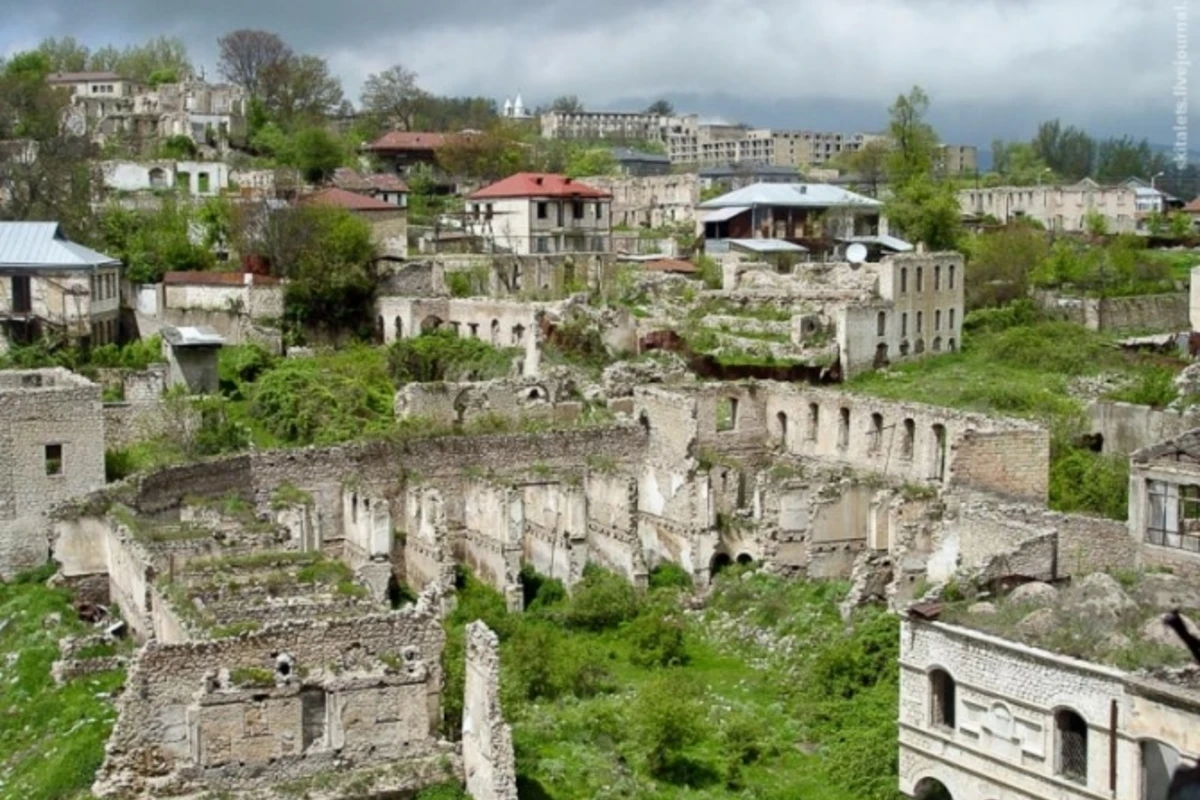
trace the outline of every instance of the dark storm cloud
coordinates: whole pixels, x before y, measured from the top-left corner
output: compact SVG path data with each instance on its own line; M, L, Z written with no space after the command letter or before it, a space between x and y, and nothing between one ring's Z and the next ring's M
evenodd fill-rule
M217 36L237 27L260 27L278 32L297 50L326 56L354 97L365 76L399 62L419 72L421 84L434 91L502 97L520 90L534 102L573 92L595 107L659 96L732 97L767 118L762 124L787 124L777 116L812 103L880 109L913 84L923 85L938 108L966 126L1031 126L1045 108L1067 119L1100 118L1154 109L1170 101L1174 36L1173 2L1150 0L605 0L339 0L214 0L186 4L171 0L39 0L0 0L0 52L30 46L46 35L72 35L92 45L137 41L162 33L184 37L198 62L214 67ZM830 121L793 118L791 124L805 128ZM1006 109L990 121L988 109Z

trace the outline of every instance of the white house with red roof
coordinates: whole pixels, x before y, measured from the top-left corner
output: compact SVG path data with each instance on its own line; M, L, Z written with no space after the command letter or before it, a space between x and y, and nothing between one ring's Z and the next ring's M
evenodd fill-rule
M562 175L545 173L518 173L478 190L466 198L466 225L469 233L481 237L489 249L521 255L540 254L608 252L611 248L611 194Z

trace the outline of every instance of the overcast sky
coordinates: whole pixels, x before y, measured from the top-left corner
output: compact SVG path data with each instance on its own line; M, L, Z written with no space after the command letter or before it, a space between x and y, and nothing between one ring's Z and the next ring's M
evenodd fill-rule
M0 53L33 46L44 36L72 35L93 47L139 41L159 33L184 37L196 61L214 74L216 38L235 27L260 27L279 32L296 50L326 56L355 101L364 76L398 62L418 72L423 87L436 93L484 95L501 99L520 90L530 104L576 93L590 108L620 108L665 95L677 108L766 126L848 130L883 126L886 106L901 92L919 83L933 99L932 119L947 140L985 144L994 136L1029 138L1038 120L1055 115L1105 135L1126 132L1168 144L1171 139L1177 0L601 0L201 0L0 0ZM1200 0L1190 0L1194 39L1200 43Z

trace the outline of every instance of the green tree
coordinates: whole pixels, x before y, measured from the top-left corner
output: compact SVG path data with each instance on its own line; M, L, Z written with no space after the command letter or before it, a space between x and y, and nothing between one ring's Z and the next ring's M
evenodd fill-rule
M962 233L961 208L953 185L945 182L936 182L928 176L919 176L895 188L885 207L890 225L894 225L904 236L913 241L922 242L932 250L946 250L959 248Z
M1031 275L1043 265L1049 256L1049 244L1044 233L1026 225L1013 225L1000 230L981 234L972 238L969 249L964 286L966 293L966 308L970 310L991 306L1004 306L1027 295Z
M49 71L54 72L80 72L86 70L90 53L88 48L73 37L67 36L61 39L50 37L42 40L35 50L46 58Z
M284 74L273 97L268 98L268 106L276 119L286 123L297 121L316 122L335 114L344 99L340 80L331 74L326 59L311 55L301 55L292 57L278 66Z
M692 765L686 758L688 749L702 742L705 736L706 719L699 688L691 677L679 670L669 670L653 677L640 688L632 705L634 735L649 771L655 777L675 783L688 784L692 776Z
M1152 151L1146 138L1138 141L1129 136L1111 138L1100 142L1097 151L1095 173L1095 179L1102 183L1116 183L1132 177L1146 178L1163 170L1167 164L1163 156Z
M111 71L133 80L153 85L176 81L184 74L192 72L192 66L185 42L181 38L160 36L139 45L132 45L119 49L110 45L91 53L88 59L88 69L95 71Z
M1171 236L1178 238L1182 238L1190 235L1193 231L1193 224L1192 219L1188 214L1181 212L1173 212L1167 217L1168 228Z
M919 178L923 178L932 174L938 142L937 136L932 127L925 119L930 105L930 99L919 86L915 86L908 94L899 96L889 110L890 119L889 132L892 145L889 153L888 166L889 179L893 186L899 187Z
M833 166L840 170L844 170L858 179L863 189L869 196L874 197L878 195L880 184L886 179L891 148L886 140L871 140L855 151L847 152L835 159Z
M615 174L617 167L617 162L610 149L604 148L574 148L568 157L564 172L569 177L576 178L586 176L599 176Z
M674 108L672 104L665 99L658 99L649 106L646 110L647 114L662 116L670 116L674 114Z
M193 271L211 269L215 264L215 258L207 247L192 241L191 232L194 219L191 205L177 203L171 196L163 198L158 210L151 212L138 211L115 206L105 209L100 216L98 240L102 250L118 258L125 264L127 277L134 283L155 283L161 281L163 274L173 271Z
M361 98L362 106L365 112L376 117L387 127L396 127L406 130L413 130L417 114L428 94L417 85L417 74L399 63L381 72L369 75L364 83Z
M584 106L581 100L575 95L565 95L557 97L553 100L550 106L550 110L554 112L574 114L572 113L582 113L584 110Z
M490 130L480 133L460 134L448 137L435 153L438 164L448 174L487 181L493 181L529 168L529 149L520 140L513 126L505 122L498 122Z
M239 29L224 35L218 40L219 54L219 71L229 81L243 88L253 96L269 101L276 96L285 74L287 65L294 55L290 46L277 34L263 30Z
M1063 127L1059 119L1040 123L1031 145L1039 159L1056 174L1067 180L1076 181L1092 173L1096 155L1096 142L1082 130L1072 126Z
M1098 237L1106 236L1109 232L1108 220L1102 213L1094 209L1090 209L1085 215L1085 227L1087 231L1091 236Z
M490 131L499 119L495 99L483 97L443 97L424 94L417 98L414 125L417 130L452 132L456 133L468 130L479 131Z
M308 181L318 183L325 181L345 160L341 142L323 127L310 127L302 130L295 135L292 144L291 165L297 167Z

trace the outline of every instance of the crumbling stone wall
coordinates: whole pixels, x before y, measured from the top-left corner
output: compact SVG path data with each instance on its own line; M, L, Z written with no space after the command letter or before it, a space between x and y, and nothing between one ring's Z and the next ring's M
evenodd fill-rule
M428 758L445 752L436 734L440 714L441 664L444 634L431 597L425 595L417 605L388 615L278 625L237 638L175 645L147 644L129 675L127 689L118 701L119 717L94 792L100 796L162 796L207 790L267 788L326 772L342 772ZM239 687L239 671L275 676L275 687Z
M500 669L498 637L481 621L469 623L466 630L466 663L463 723L463 763L468 794L475 800L517 800L516 772L511 730L504 718L500 703Z
M485 418L500 418L512 421L553 421L559 424L569 424L575 421L583 410L583 404L573 399L572 386L540 377L476 382L409 383L400 388L395 395L394 410L397 419L413 418L427 420L442 426L469 424Z
M1200 412L1190 409L1183 411L1161 410L1141 405L1099 400L1088 405L1089 428L1093 435L1100 435L1100 443L1103 453L1127 456L1140 449L1174 438L1200 426Z
M56 504L87 493L104 485L104 428L100 386L61 368L40 370L0 371L0 566L0 578L7 578L18 572L45 563L50 550L46 512Z

